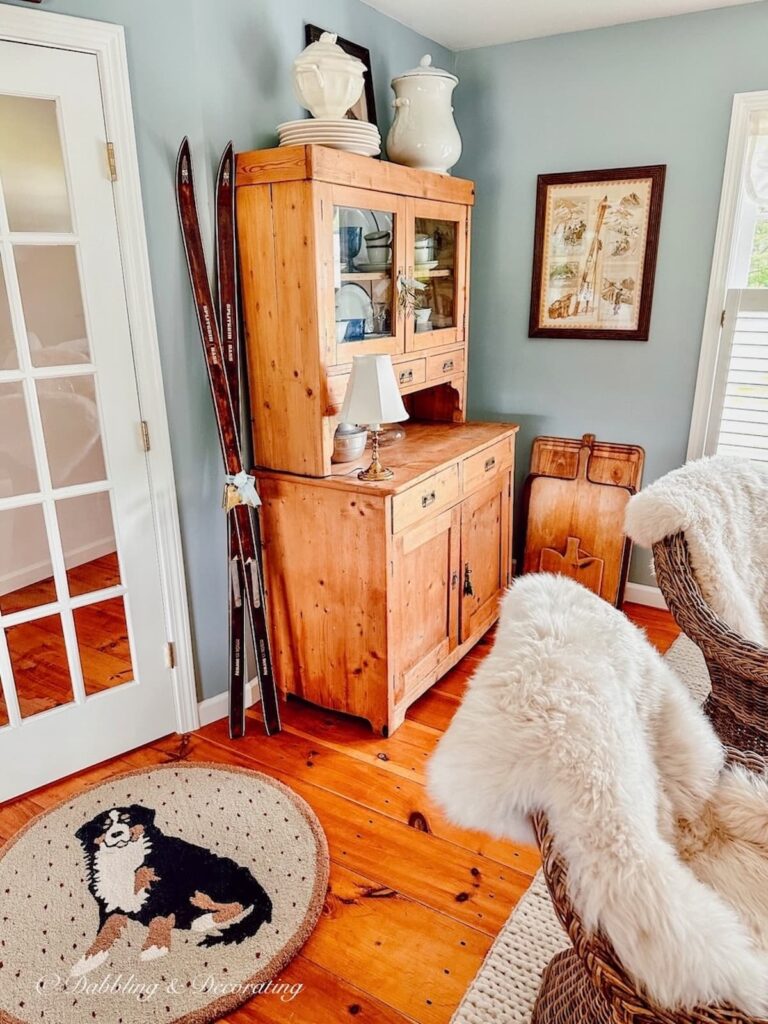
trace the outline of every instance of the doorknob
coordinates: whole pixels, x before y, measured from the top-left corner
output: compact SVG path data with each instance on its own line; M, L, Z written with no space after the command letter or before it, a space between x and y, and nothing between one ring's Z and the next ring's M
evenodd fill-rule
M465 562L464 573L463 594L466 596L474 596L475 593L472 581L472 570L469 563Z

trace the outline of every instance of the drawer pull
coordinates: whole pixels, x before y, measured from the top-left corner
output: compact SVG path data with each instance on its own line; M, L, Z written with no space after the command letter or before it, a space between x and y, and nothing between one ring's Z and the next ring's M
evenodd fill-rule
M436 500L436 493L434 490L430 492L423 495L421 501L422 508L426 508L433 504Z
M400 384L412 382L413 378L413 369L409 369L405 371L402 371L399 375L399 380Z
M490 456L485 462L484 466L485 472L489 471L496 465L496 460L495 456Z
M463 594L466 596L474 596L475 593L472 581L472 570L469 563L465 563L464 573Z
M445 361L442 366L442 372L448 372L454 369L454 360L450 359Z

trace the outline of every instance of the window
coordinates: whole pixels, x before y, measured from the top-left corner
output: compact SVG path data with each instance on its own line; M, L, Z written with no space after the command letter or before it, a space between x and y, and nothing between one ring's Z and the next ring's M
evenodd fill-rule
M710 289L688 457L719 453L739 455L768 467L768 92L736 96Z

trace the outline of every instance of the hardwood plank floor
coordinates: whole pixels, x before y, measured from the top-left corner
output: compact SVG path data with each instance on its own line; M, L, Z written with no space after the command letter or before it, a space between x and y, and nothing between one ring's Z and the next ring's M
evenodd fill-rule
M268 740L261 731L258 708L248 712L248 735L241 741L229 741L224 721L215 722L184 739L169 737L44 788L0 808L0 839L6 839L38 812L81 790L85 785L129 770L180 758L246 765L284 781L311 804L327 832L331 856L330 885L323 916L307 944L280 978L290 984L302 983L303 991L290 1003L267 997L251 1001L227 1019L235 1024L335 1024L351 1018L376 1024L446 1024L498 932L538 869L538 851L451 826L429 800L424 787L427 759L458 706L470 676L493 644L491 633L463 661L414 705L402 727L388 740L373 735L366 723L292 701L284 709L284 732ZM661 651L666 650L679 632L667 613L630 604L625 610ZM98 628L87 636L99 651ZM106 652L101 645L101 654L124 656L119 647Z

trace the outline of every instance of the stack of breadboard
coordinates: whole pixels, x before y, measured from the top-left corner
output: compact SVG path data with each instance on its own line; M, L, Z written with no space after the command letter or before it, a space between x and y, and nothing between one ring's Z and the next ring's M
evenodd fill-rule
M639 446L597 442L594 435L586 434L581 439L538 437L532 447L530 474L526 482L524 501L527 517L524 572L553 572L568 575L618 607L622 603L632 545L622 530L627 501L640 487L645 451Z

